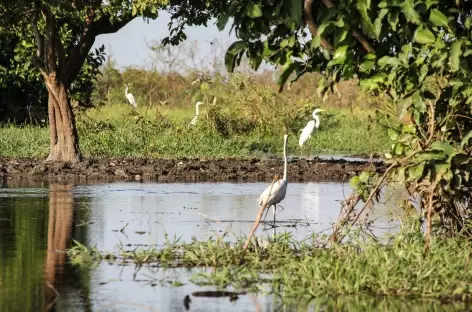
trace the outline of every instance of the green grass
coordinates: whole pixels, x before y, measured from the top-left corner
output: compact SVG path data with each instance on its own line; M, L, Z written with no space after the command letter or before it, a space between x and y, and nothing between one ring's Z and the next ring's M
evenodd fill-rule
M393 238L385 245L372 240L363 240L358 236L352 236L350 242L328 248L314 248L320 237L314 236L302 241L297 241L288 234L278 236L276 242L262 242L258 247L252 246L245 252L242 247L245 238L240 238L233 244L227 242L225 236L214 240L185 243L168 243L161 248L139 248L130 252L121 248L111 253L101 253L95 249L90 250L79 244L67 252L73 263L79 264L99 262L103 260L116 264L131 263L139 266L150 264L162 267L173 267L202 268L201 272L192 276L190 282L202 286L209 285L224 288L230 286L236 290L263 291L275 292L282 297L293 298L319 298L324 296L351 295L379 295L439 298L446 299L468 298L472 293L472 270L470 266L470 259L472 252L472 242L461 238L450 239L440 238L433 240L430 252L424 255L424 240L421 233L404 233ZM202 269L213 268L211 271Z
M385 129L368 122L368 117L371 111L356 111L327 108L328 112L321 114L321 125L301 151L298 145L299 133L311 116L311 107L300 113L261 120L241 115L241 111L220 107L201 106L201 117L196 127L187 127L194 113L194 108L160 108L161 117L156 121L156 108L139 107L135 112L129 105L116 104L89 110L77 117L81 151L85 157L160 157L171 158L190 157L209 158L261 156L267 154L282 154L282 135L286 130L290 134L288 151L289 155L306 155L309 148L311 155L318 153L368 154L386 151L388 142ZM11 124L2 124L0 128L0 155L11 157L44 157L48 154L49 144L48 129L44 127L28 126L18 126Z

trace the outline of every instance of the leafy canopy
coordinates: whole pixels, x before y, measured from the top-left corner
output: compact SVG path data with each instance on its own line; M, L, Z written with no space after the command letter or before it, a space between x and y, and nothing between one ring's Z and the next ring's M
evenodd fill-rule
M280 91L287 82L292 83L306 72L320 72L324 77L316 87L321 94L328 91L337 81L356 78L362 87L373 92L387 94L393 104L384 117L400 117L404 122L390 123L391 151L384 156L390 165L384 177L372 174L364 174L353 179L352 183L361 198L369 202L374 196L368 196L374 185L388 182L398 182L411 187L421 195L422 207L428 210L428 224L431 224L432 211L437 212L443 225L451 232L463 228L468 217L471 199L472 139L472 43L471 39L472 15L472 2L463 0L347 0L343 1L323 0L316 1L266 0L208 2L207 17L216 17L218 27L222 30L231 18L238 40L228 48L225 59L227 70L232 72L244 55L256 70L263 60L284 69L279 78ZM175 13L174 35L167 39L167 43L177 43L185 26L196 22L190 14L180 11Z

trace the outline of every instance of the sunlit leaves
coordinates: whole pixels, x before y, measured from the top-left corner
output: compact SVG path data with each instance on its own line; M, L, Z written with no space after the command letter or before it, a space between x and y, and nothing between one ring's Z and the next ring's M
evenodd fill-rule
M435 43L436 39L434 34L429 30L421 27L419 27L416 31L414 37L414 38L417 43L424 44L431 44Z
M346 60L348 48L350 46L346 45L344 45L340 47L335 50L332 60L329 63L328 61L327 67L330 67L336 65L342 64Z
M461 41L456 40L451 44L451 48L449 52L449 65L452 72L457 72L459 69L460 65L461 45Z
M419 13L415 10L414 0L405 0L401 6L402 11L408 21L415 24L421 24L421 21Z
M429 20L436 26L444 27L448 25L448 18L440 11L436 9L432 9L430 13Z
M262 10L260 6L261 5L256 4L252 2L249 2L247 8L247 15L251 18L257 18L262 16L263 14Z

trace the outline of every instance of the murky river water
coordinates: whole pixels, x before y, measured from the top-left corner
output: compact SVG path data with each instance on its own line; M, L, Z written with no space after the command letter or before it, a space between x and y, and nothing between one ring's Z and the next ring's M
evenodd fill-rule
M194 237L202 239L228 232L238 235L247 234L257 213L257 198L267 185L263 183L232 184L228 183L159 184L145 183L121 183L90 185L31 184L9 181L0 190L0 311L43 311L51 308L57 311L185 311L184 298L200 288L187 281L196 271L181 269L164 270L144 267L137 272L133 266L120 266L103 263L96 268L80 269L68 263L64 254L55 251L68 248L73 240L104 250L113 251L119 243L129 247L161 245L165 242L165 233L170 238L176 237L187 241ZM291 183L281 211L277 212L277 233L288 231L301 239L314 231L329 230L339 213L339 200L351 191L347 184L333 183ZM276 297L247 294L232 302L226 297L217 299L192 297L189 311L290 311L307 310L305 305L282 306ZM441 310L446 307L434 302L417 302L356 297L337 299L318 299L308 304L308 310L338 310L360 311L382 307L395 310ZM375 215L382 216L376 224L377 234L395 231L395 216L401 214L395 202L395 190L385 193L386 202L376 208ZM268 238L273 232L262 224L256 235ZM183 282L183 287L173 287L171 281ZM266 225L272 222L272 213L268 214ZM215 290L211 286L203 290Z

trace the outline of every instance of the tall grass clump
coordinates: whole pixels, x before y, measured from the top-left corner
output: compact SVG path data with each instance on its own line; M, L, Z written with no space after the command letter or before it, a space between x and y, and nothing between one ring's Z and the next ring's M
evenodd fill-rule
M472 242L459 238L449 239L440 237L436 238L429 253L424 254L424 237L419 233L411 233L403 232L385 243L354 236L346 243L334 245L328 248L316 247L320 237L315 236L299 241L288 234L278 235L275 240L252 245L247 251L243 250L244 238L238 239L236 243L228 243L224 237L206 241L193 241L189 243L168 243L160 248L142 248L131 251L120 249L106 256L107 261L114 263L135 263L141 265L150 264L165 267L203 268L190 279L193 283L199 285L211 285L223 288L230 286L237 290L264 291L275 292L284 297L307 297L314 298L329 295L379 295L442 298L468 298L472 293L472 272L469 268ZM69 254L72 258L80 256L77 252L81 246L73 248ZM90 253L90 257L95 258L97 253ZM214 268L209 271L204 268Z

